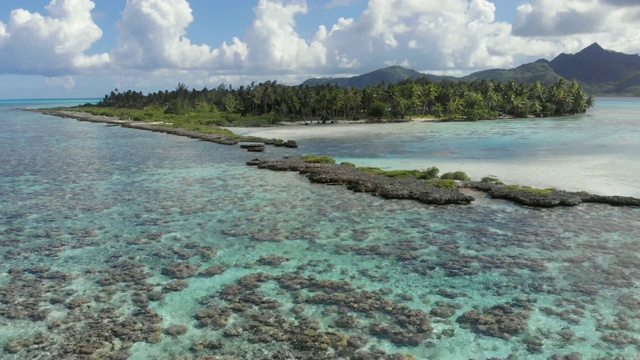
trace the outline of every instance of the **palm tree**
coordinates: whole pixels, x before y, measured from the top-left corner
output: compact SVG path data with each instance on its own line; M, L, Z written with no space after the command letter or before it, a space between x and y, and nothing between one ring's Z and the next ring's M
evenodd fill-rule
M301 102L298 93L293 91L290 91L286 98L286 102L285 103L290 113L290 115L293 121L297 120L296 119L296 115L299 111L301 108Z
M489 90L485 93L484 100L485 102L489 111L494 112L498 110L498 106L500 105L500 99L498 95L495 91L491 90Z
M437 85L433 83L428 83L422 90L421 95L422 93L422 97L423 103L426 108L426 112L429 113L435 101L439 94Z
M450 118L454 118L459 114L463 112L464 105L462 99L458 97L454 97L448 102L446 107L447 113L447 114Z
M529 103L524 97L520 96L516 96L515 94L511 94L511 95L507 104L508 108L507 113L516 117L524 117L528 115Z

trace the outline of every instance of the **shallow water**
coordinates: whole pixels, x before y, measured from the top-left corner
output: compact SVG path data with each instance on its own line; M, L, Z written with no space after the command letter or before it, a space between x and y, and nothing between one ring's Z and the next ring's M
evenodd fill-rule
M410 201L391 201L330 186L312 184L297 174L259 170L243 164L256 155L232 147L155 133L43 116L14 110L3 104L0 108L0 257L0 359L108 357L107 352L135 359L165 359L228 355L232 358L318 358L319 354L347 358L360 351L412 354L419 359L481 359L514 356L521 359L546 359L556 354L580 353L583 359L634 359L640 356L640 209L590 205L559 209L532 209L481 197L471 206L430 206ZM510 157L489 151L474 151L474 146L511 147L545 138L553 152L562 149L580 154L593 146L583 143L584 135L548 139L541 131L519 136L517 123L494 124L508 139L491 145L488 139L453 125L446 141L438 140L412 147L407 143L383 157L376 154L393 147L383 136L346 142L323 140L305 142L298 151L269 147L265 156L278 157L320 150L347 159L368 159L375 164L410 158L421 152L452 151L486 159ZM604 139L621 139L610 119L589 120L602 115L597 110L583 118L548 124L562 127L590 121L603 124L601 145L616 148ZM186 333L170 335L170 325L184 324ZM472 310L479 312L484 322L471 324ZM607 114L634 110L615 105ZM201 273L212 265L223 265L207 274ZM357 335L367 336L357 347ZM430 331L419 330L426 320ZM512 156L526 153L525 145Z
M443 172L463 170L475 180L491 174L506 182L544 188L552 187L575 191L586 191L607 195L620 195L640 197L640 164L637 159L640 149L640 98L597 98L597 107L585 114L558 118L517 119L454 123L420 122L393 124L353 125L320 125L265 129L241 129L241 133L269 137L303 138L301 150L305 152L331 155L342 161L348 161L361 166L374 166L390 169L420 169L436 166Z

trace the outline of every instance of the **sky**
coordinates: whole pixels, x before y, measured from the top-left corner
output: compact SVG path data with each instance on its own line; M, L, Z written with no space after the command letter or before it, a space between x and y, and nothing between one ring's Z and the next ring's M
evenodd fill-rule
M271 80L296 85L311 77L354 76L392 65L400 65L426 73L460 75L491 68L510 68L542 58L550 60L561 53L575 53L596 41L605 49L634 54L640 53L640 0L273 0L0 0L0 99L100 97L114 89L148 92L175 88L179 82L193 88L246 85Z

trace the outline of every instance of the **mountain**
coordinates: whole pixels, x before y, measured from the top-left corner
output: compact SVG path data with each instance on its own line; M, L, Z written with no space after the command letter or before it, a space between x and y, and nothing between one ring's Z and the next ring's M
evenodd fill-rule
M640 96L640 55L631 55L603 49L599 44L595 43L575 54L561 54L551 61L542 59L510 69L493 69L476 72L460 78L425 74L398 66L393 66L378 70L362 75L349 78L323 78L306 80L302 85L331 84L336 84L342 87L355 86L355 87L374 86L384 81L386 84L396 83L409 78L414 79L426 76L431 81L439 81L444 79L466 81L493 80L503 82L512 81L530 83L538 81L548 84L555 83L558 79L563 78L569 81L576 80L583 86L588 93L595 95L609 95Z
M361 75L347 78L312 78L304 81L302 85L312 85L335 84L341 87L348 87L352 86L357 87L364 87L370 85L377 85L383 82L387 84L392 84L400 82L407 79L415 79L427 76L430 81L439 81L445 77L421 73L417 71L399 66L391 66Z
M575 54L561 54L551 61L550 65L557 74L569 80L576 80L582 83L587 90L591 90L597 93L640 94L640 55L631 55L603 49L599 44L595 43Z
M536 62L522 65L514 69L504 70L506 69L493 69L476 72L464 77L460 78L460 80L467 81L492 80L502 82L517 81L515 82L532 83L538 81L547 84L554 83L561 78L551 67L548 60L538 60Z

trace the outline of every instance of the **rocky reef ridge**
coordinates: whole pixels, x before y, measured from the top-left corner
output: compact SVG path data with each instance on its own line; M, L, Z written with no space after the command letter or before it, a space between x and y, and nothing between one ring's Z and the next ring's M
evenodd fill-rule
M333 185L344 185L350 190L357 192L364 192L380 196L387 199L407 199L416 200L424 203L441 205L450 204L469 204L474 198L461 192L457 189L451 189L428 185L424 180L416 179L401 179L375 174L369 174L350 166L334 164L318 163L310 163L301 158L293 157L264 160L257 159L251 160L247 164L263 169L278 171L297 171L309 178L311 182Z
M353 191L370 193L388 199L401 199L416 200L424 203L440 205L455 204L467 205L474 201L474 197L460 192L462 188L472 189L488 194L491 198L509 200L525 206L540 207L575 206L582 203L598 203L619 206L640 206L640 199L632 197L597 195L584 192L573 192L551 189L540 191L526 187L510 186L495 183L478 181L462 181L457 183L457 188L450 189L429 184L425 181L417 178L395 178L380 174L371 174L360 170L352 166L328 163L310 163L303 158L293 157L287 157L280 159L253 159L246 164L275 171L296 171L304 175L312 182L333 185L342 185Z
M552 189L546 192L528 191L526 187L513 187L486 182L476 181L469 181L458 184L462 187L474 189L486 193L495 199L500 199L509 200L526 206L539 207L574 206L584 203L597 203L618 206L640 206L640 199L632 197L599 195L582 192L574 192Z

